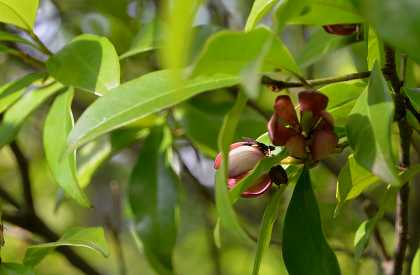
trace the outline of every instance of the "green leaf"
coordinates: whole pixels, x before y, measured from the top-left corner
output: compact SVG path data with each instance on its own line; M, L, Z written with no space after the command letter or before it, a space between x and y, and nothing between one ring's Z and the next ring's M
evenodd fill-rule
M333 116L336 126L345 126L349 115L358 97L362 94L364 89L367 87L367 83L362 81L353 81L351 82L335 83L327 85L318 90L328 96L329 100L327 111Z
M358 14L358 11L354 7L351 0L311 0L302 10L300 14L290 19L290 23L295 24L323 25L336 24L354 23L358 23L363 22L363 18Z
M237 84L239 81L237 77L225 75L216 75L209 77L199 77L186 81L182 87L175 85L171 79L171 73L167 70L150 73L136 79L123 84L109 92L104 96L97 99L82 115L71 132L68 141L71 150L101 135L130 123L138 119L172 106L202 92L230 86Z
M248 16L247 21L245 27L245 31L249 31L253 29L256 25L272 8L277 1L275 0L255 0L249 15Z
M22 1L10 0L0 0L0 21L8 24L12 24L27 30L32 30L35 22L36 14L38 6L38 0L26 0Z
M24 44L31 46L36 49L38 47L31 42L23 38L16 34L3 31L0 31L0 41L14 42Z
M299 54L296 60L299 65L303 68L311 65L319 60L326 55L338 49L348 45L356 41L353 36L341 36L333 35L329 34L323 30L319 30L312 35Z
M364 16L373 26L383 40L392 46L406 53L410 57L418 63L420 63L420 51L418 51L420 43L420 17L417 15L420 14L420 1L405 0L401 0L397 3L393 0L353 0L359 4L357 5Z
M366 248L374 230L378 222L384 214L385 209L390 203L392 199L395 195L397 190L396 188L389 188L386 192L382 200L378 211L375 216L370 219L365 221L360 225L355 234L354 242L355 250L355 256L356 260L360 259L363 253Z
M367 58L368 68L370 70L372 70L376 61L379 63L381 68L385 65L385 61L384 48L383 42L378 36L375 30L371 27L369 27L368 30L368 54Z
M57 53L48 59L47 64L48 73L63 84L103 94L120 84L120 68L118 56L113 46L107 38L89 34L83 34L74 39Z
M192 72L192 76L203 75L210 75L219 73L223 73L233 75L239 75L256 60L260 57L261 51L267 45L268 48L266 53L262 58L261 66L258 71L265 72L270 72L276 69L283 69L296 74L300 74L300 70L287 48L272 32L265 28L261 27L248 32L242 32L224 31L217 33L210 38L205 46L194 67Z
M64 87L59 83L53 83L33 90L26 94L16 103L5 112L3 119L0 125L0 148L5 145L11 142L15 137L19 130L21 126L29 115L35 110L45 101L51 96Z
M0 266L0 275L35 275L35 273L32 269L31 267L16 263L8 263L2 262Z
M306 6L313 1L311 0L281 0L277 6L273 16L274 21L275 29L281 32L286 24L290 19L299 15L303 10L305 6Z
M412 104L418 113L419 111L420 113L420 88L409 88L403 87L403 90L405 94L409 99Z
M249 237L241 226L233 208L229 195L227 186L228 174L228 169L229 161L222 161L222 167L216 171L215 196L216 206L222 227L229 229L245 242L250 242ZM222 154L223 159L228 159L229 147L232 142L236 128L240 118L242 111L246 104L247 99L243 92L240 92L234 106L226 116L222 125L218 138L218 142L219 150Z
M91 205L86 195L81 189L77 180L76 167L76 153L74 152L65 156L62 156L67 144L67 136L74 124L71 106L74 94L73 88L69 88L68 90L57 96L52 106L51 107L44 124L43 139L44 149L47 162L54 178L58 185L62 187L67 194L81 205L87 207Z
M345 202L354 198L358 196L369 187L373 184L379 182L380 179L358 164L352 155L350 155L345 166L341 170L338 177L336 196L337 200L337 206L336 210L335 215L337 214L339 209L343 206Z
M284 189L284 187L280 187L276 192L272 198L271 198L269 203L264 212L260 228L258 239L256 254L255 254L253 270L252 275L258 275L260 270L262 259L265 252L268 248L270 244L272 232L274 224L279 216L279 212L281 207L281 200Z
M48 255L53 249L62 246L67 246L82 247L91 249L101 254L105 257L109 257L109 251L104 232L103 228L99 227L90 227L86 228L80 227L73 228L67 229L63 235L58 241L36 245L29 246L27 250L23 261L25 265L34 266L40 263L44 257Z
M158 20L153 20L147 23L142 26L140 31L135 37L129 50L120 56L120 59L124 59L132 56L138 54L152 50L153 50L160 46L158 45L161 39L159 37L159 26Z
M414 275L420 275L420 249L418 249L413 260L411 270L411 274Z
M178 179L170 165L167 153L168 146L170 141L170 135L168 129L157 128L153 128L150 134L145 140L137 162L131 174L129 186L129 200L134 217L135 222L137 223L136 230L143 244L144 252L149 262L159 275L174 274L172 260L172 256L176 240L177 231L175 217L175 210L177 203L177 187Z
M8 83L0 87L0 114L6 110L19 99L33 82L40 79L46 75L43 73L31 73L17 80Z
M311 181L308 168L304 168L297 183L287 210L284 222L283 237L283 244L282 248L284 261L287 269L290 275L335 275L340 274L340 269L335 254L329 246L323 233L318 205L311 185Z
M370 78L367 88L358 99L348 119L347 128L346 126L349 143L354 152L354 157L357 162L385 182L395 185L399 185L400 183L396 170L397 166L393 158L391 144L391 126L393 121L394 109L394 105L389 88L378 66L379 65L375 65Z

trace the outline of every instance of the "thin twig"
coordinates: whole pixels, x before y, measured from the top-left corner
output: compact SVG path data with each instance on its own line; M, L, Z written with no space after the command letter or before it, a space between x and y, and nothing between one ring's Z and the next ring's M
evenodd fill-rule
M34 68L39 69L43 69L45 68L45 64L41 61L24 52L15 45L14 44L10 44L10 47L14 49L12 51L8 52L10 55L15 57L22 61L26 64L29 65Z
M53 54L41 40L32 30L24 30L34 41L38 46L40 50L44 53L49 56L53 55Z

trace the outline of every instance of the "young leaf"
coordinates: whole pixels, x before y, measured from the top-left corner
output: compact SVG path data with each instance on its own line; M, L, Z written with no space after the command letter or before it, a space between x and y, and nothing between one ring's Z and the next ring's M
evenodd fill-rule
M217 33L210 38L205 46L194 67L192 72L192 76L205 75L211 75L219 73L224 73L232 75L238 75L251 64L257 60L261 53L261 51L266 45L270 46L263 57L259 71L266 72L270 72L276 69L283 69L293 73L299 74L300 70L286 46L268 29L261 27L248 32L241 32L225 31Z
M46 75L43 73L32 73L12 82L6 84L0 87L0 113L4 112L7 109L19 99L24 93L27 88L35 81L40 79Z
M34 25L38 6L38 0L27 0L23 1L9 0L0 0L0 21L8 24L12 24L27 30L31 31Z
M233 208L229 195L227 187L227 178L229 161L222 161L222 167L216 171L216 182L215 186L216 206L222 227L223 226L230 230L240 237L243 241L249 242L250 240L248 236L240 224ZM226 116L222 125L218 138L218 146L224 160L228 159L229 147L233 139L234 135L241 113L246 104L247 99L243 92L240 92L234 105L230 112Z
M136 79L123 84L109 92L104 96L97 99L82 115L69 135L69 146L72 150L81 145L97 137L110 131L128 124L140 118L174 105L202 92L230 86L237 84L239 81L237 77L225 75L217 75L209 77L199 77L186 81L182 87L174 85L169 71L164 70L150 73Z
M33 271L31 267L21 264L16 263L2 262L0 266L0 275L36 275L34 271Z
M283 244L282 248L284 261L287 269L290 275L336 275L340 274L340 270L336 256L329 246L322 230L320 215L317 202L312 187L308 169L304 168L297 183L287 210L284 222L283 237Z
M67 229L63 235L59 240L55 242L47 243L36 245L29 246L25 254L23 261L25 265L31 266L35 266L41 262L43 258L49 254L53 249L62 246L67 246L82 247L91 249L101 254L105 257L109 257L109 251L103 228L99 227L90 227L88 228L79 227Z
M273 226L277 219L278 218L281 205L280 201L284 190L284 188L280 187L281 189L277 190L273 197L271 198L269 203L264 212L261 224L260 231L258 238L257 248L254 260L254 264L253 268L252 275L258 275L259 273L263 255L268 248L270 244Z
M120 66L118 56L113 46L107 38L102 37L90 34L83 34L74 39L57 53L48 59L47 64L48 71L52 76L63 84L72 86L86 90L103 94L120 84Z
M176 240L176 236L177 232L175 218L175 211L177 200L177 186L178 179L168 162L167 154L169 134L167 129L157 128L153 128L150 134L145 140L137 162L131 174L129 186L129 200L136 224L136 231L142 241L145 254L149 262L159 275L174 274L172 260L172 256Z
M385 182L395 185L399 185L400 183L396 170L396 164L393 158L391 144L391 125L393 121L394 109L394 104L391 95L391 93L378 65L375 65L367 88L358 99L348 119L347 128L348 140L354 152L354 157L359 164L370 171L375 175Z
M57 96L52 106L51 107L45 122L43 134L43 140L46 159L56 183L61 186L68 195L82 206L89 207L90 203L86 195L81 189L78 182L76 172L76 163L75 152L64 156L61 154L65 151L67 136L73 126L73 117L71 109L71 105L74 93L73 89L69 88L68 90Z
M51 96L64 87L59 83L53 83L42 87L35 89L28 93L24 95L21 99L5 112L3 119L0 125L0 148L5 145L9 143L14 139L20 128L23 123L30 114L35 110L46 100Z
M273 6L277 1L275 0L255 0L254 2L246 23L245 27L245 31L249 31L253 29L260 20L270 11Z

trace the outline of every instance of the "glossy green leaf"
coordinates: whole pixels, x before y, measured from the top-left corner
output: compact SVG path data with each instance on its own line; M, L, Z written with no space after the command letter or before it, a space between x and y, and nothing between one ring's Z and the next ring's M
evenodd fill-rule
M362 94L363 90L367 87L367 83L362 81L353 81L351 82L335 83L327 85L318 90L328 96L329 100L327 111L333 116L336 126L345 126L348 119L348 116L352 109L358 97Z
M83 34L74 39L57 53L48 59L47 64L48 73L63 84L103 94L120 84L120 68L118 56L113 46L107 38L89 34Z
M295 24L323 25L335 24L352 23L358 23L363 22L363 18L358 14L358 11L354 7L351 0L312 0L308 2L308 3L297 16L291 18L290 23Z
M360 165L368 170L385 182L395 185L400 185L396 170L397 166L392 154L391 141L391 126L393 121L394 109L394 103L391 96L391 92L377 64L373 70L367 88L358 99L348 118L347 131L349 143L354 152L354 158Z
M239 75L256 60L260 57L261 51L264 47L268 47L266 54L262 58L261 67L258 71L265 72L270 72L276 69L283 69L293 73L299 74L300 70L287 48L272 32L265 28L261 27L248 32L241 32L225 31L217 33L210 38L205 46L194 67L192 73L193 76L202 75L210 75L220 73L224 73L232 75Z
M260 270L261 263L265 252L268 248L270 244L272 233L273 228L274 224L279 216L280 212L282 195L285 187L279 187L282 189L277 190L273 197L271 198L269 203L264 212L260 228L258 239L257 248L254 260L254 264L253 268L252 275L258 275Z
M216 172L215 194L216 206L222 227L224 227L228 229L244 241L249 242L250 240L247 234L241 226L233 208L229 195L227 185L228 166L230 162L226 161L222 161L222 166ZM240 92L233 107L226 116L222 125L218 138L218 142L219 150L222 154L222 159L228 159L229 147L233 140L235 130L239 121L241 113L246 104L247 99L243 92Z
M412 104L418 113L419 111L420 113L420 88L405 88L404 86L403 90L405 94L409 99Z
M312 187L308 168L304 168L297 183L287 210L284 222L283 235L283 244L282 249L283 253L283 257L287 270L290 275L336 275L340 274L340 269L335 254L329 246L322 230L320 215L318 205Z
M133 41L130 49L120 56L120 59L124 59L132 56L138 54L152 50L156 49L159 45L159 28L157 20L152 20L151 22L147 23L142 26L140 32L136 36Z
M413 260L411 268L411 274L414 275L420 275L420 249L418 249Z
M205 91L236 85L239 81L237 77L225 75L217 75L209 77L199 77L186 81L183 87L175 85L171 79L171 73L165 70L150 73L136 79L123 84L109 92L104 96L99 98L92 104L88 108L82 115L71 132L68 141L71 150L95 138L112 130L116 129L145 116L159 111L163 109L174 105Z
M170 165L167 152L170 135L167 129L154 128L144 142L143 146L136 164L131 174L128 193L130 205L137 225L135 229L138 235L142 241L144 252L151 266L155 269L159 275L174 274L172 260L172 256L176 240L177 231L175 217L175 210L177 202L177 186L178 179Z
M378 62L382 68L385 64L384 47L383 41L378 37L378 36L375 30L371 27L369 28L368 29L368 53L367 57L368 69L371 70L373 69L375 62Z
M311 36L299 54L296 59L297 63L303 68L304 68L316 62L326 55L338 49L348 45L356 41L354 36L341 36L333 35L329 34L323 30L320 30L311 35Z
M65 156L62 155L67 145L67 136L73 127L74 122L71 108L74 92L72 88L71 88L57 96L51 107L44 124L43 139L44 148L46 159L56 183L66 192L66 194L83 206L88 207L91 205L86 195L81 189L77 180L76 163L76 153L74 152Z
M74 228L67 229L60 239L58 241L36 245L29 246L27 250L23 261L25 265L34 266L38 264L54 249L61 246L70 246L87 248L95 251L101 254L105 257L109 257L109 251L103 228L99 227L78 227Z
M418 63L420 63L420 51L418 51L420 43L420 17L417 15L420 14L420 1L405 0L401 0L397 2L393 0L352 0L358 3L358 6L361 12L373 26L383 40L392 46L406 53L410 57Z
M277 6L276 10L273 16L274 17L275 29L281 32L281 31L289 20L294 17L298 16L303 10L305 6L306 6L313 1L311 0L281 0Z
M272 8L277 1L275 0L255 0L249 15L248 16L247 21L245 27L245 31L249 31L253 29L256 25Z
M0 275L35 275L35 273L32 269L31 267L22 264L6 262L2 262L0 266Z
M35 22L36 14L38 6L38 0L0 0L0 21L5 23L12 24L27 30L32 30Z
M30 114L35 110L46 100L51 96L56 93L64 87L58 83L53 83L47 85L43 87L37 88L26 94L16 103L5 112L3 119L0 125L0 147L1 147L9 143L14 139L20 128L23 123Z
M46 75L43 73L31 73L17 80L8 83L0 87L0 114L6 110L19 99L33 82L40 79Z
M355 250L355 256L356 260L360 258L366 248L374 230L378 222L384 214L385 209L389 204L395 195L397 190L394 188L389 188L386 192L382 200L378 211L375 216L370 219L365 221L360 225L355 234L354 242Z

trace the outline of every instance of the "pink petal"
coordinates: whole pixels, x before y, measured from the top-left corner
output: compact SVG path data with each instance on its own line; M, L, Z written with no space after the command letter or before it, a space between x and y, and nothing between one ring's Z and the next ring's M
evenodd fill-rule
M293 136L299 134L296 130L292 128L288 128L284 126L278 121L279 117L276 113L274 113L268 123L267 127L269 136L273 144L277 146L282 146L286 144L287 140L291 138Z
M320 160L324 159L330 155L331 154L335 152L338 141L338 139L334 132L331 130L316 130L313 134L311 143L310 147L313 160L317 161Z
M246 191L242 192L241 196L244 197L251 198L258 197L262 195L267 191L268 191L272 184L270 177L269 178L268 174L261 177L258 183L248 188Z
M234 178L245 173L254 168L259 161L265 157L264 153L257 147L247 145L243 145L232 149L229 153L229 177Z
M283 126L289 125L294 127L298 126L298 120L297 115L292 102L289 96L285 95L277 96L274 106L275 111L280 120L284 123Z
M222 154L220 153L219 152L216 156L215 160L214 161L214 169L219 169L219 168L221 164L222 158Z

